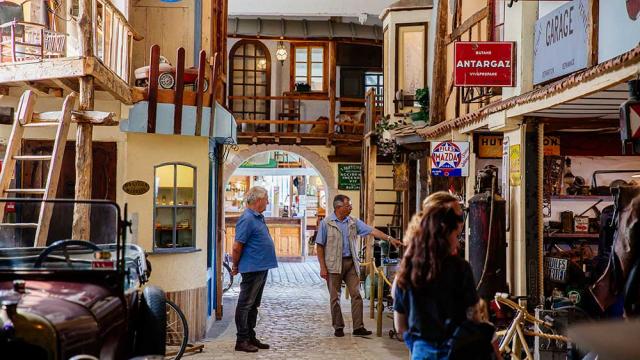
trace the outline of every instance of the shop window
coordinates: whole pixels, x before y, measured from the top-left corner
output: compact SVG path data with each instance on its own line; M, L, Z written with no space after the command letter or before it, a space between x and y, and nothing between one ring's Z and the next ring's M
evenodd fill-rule
M195 181L196 177L196 168L187 164L177 163L163 164L155 167L154 200L154 251L170 251L181 249L195 248L196 193Z
M295 84L301 83L309 85L312 92L327 92L326 75L327 71L325 57L326 53L324 45L306 45L293 43L292 46L293 59L292 60L291 83L291 90L295 89Z
M505 16L506 0L490 0L490 9L492 20L493 28L491 32L491 41L504 41L504 26Z

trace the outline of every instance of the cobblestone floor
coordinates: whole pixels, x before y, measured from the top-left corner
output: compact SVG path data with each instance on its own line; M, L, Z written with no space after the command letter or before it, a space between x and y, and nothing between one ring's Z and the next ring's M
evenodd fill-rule
M235 325L233 321L234 306L237 300L238 290L237 283L225 296L224 319L214 324L210 332L211 337L204 341L205 348L203 353L183 357L190 360L203 359L320 359L324 360L337 359L408 359L408 352L401 341L389 338L388 334L392 327L391 319L385 316L383 331L384 336L379 338L375 336L375 321L369 318L368 300L365 300L365 326L374 333L371 337L351 337L351 321L349 301L343 298L342 307L346 325L344 338L334 338L331 325L326 284L319 276L319 268L317 262L310 261L305 263L280 263L279 268L271 271L262 301L256 332L261 340L270 344L271 349L252 354L235 352Z

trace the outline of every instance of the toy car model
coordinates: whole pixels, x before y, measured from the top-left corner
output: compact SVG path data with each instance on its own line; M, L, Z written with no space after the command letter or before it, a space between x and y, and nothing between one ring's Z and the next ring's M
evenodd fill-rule
M75 202L70 200L47 200L45 204L40 199L15 199L15 212L5 214L0 227L0 357L8 359L128 359L138 356L165 355L166 307L164 292L156 287L143 287L150 274L144 251L139 246L126 243L127 223L122 218L118 207L115 203L104 201ZM73 206L89 206L91 214L91 239L73 239L71 235ZM53 216L49 225L46 246L34 246L35 233L45 227L28 227L23 224L37 224L38 213L45 205L54 207ZM0 206L5 206L8 200L0 199Z
M161 89L173 89L176 82L176 68L170 64L170 62L165 57L160 56L158 84ZM144 87L148 86L149 70L151 66L145 66L135 70L134 72L135 80L135 86ZM184 84L193 86L194 92L197 88L198 69L193 67L189 68L185 68L183 78ZM208 89L208 81L205 77L203 86L203 90L205 93Z

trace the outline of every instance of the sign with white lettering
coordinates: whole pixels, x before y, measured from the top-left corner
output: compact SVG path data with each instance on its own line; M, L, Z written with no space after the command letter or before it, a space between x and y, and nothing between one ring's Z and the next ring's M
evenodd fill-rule
M545 276L548 280L563 283L565 283L567 274L568 266L568 259L563 258L549 257L544 257L544 268Z
M598 47L598 61L603 62L629 51L637 46L640 41L640 0L617 0L613 1L599 1Z
M559 7L537 21L536 25L534 45L534 84L542 83L587 67L589 48L588 41L589 27L589 0L576 0Z
M338 164L338 190L351 190L356 191L360 190L361 184L361 164Z
M456 42L454 45L454 86L486 86L509 87L515 86L515 47L513 42Z
M447 141L443 142L431 142L431 172L433 176L468 176L469 159L470 153L469 146L469 142L458 142Z

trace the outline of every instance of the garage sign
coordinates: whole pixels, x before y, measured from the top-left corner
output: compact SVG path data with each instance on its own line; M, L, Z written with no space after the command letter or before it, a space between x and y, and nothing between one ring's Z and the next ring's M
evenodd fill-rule
M470 153L469 148L469 142L460 142L447 141L443 142L431 142L431 172L433 176L468 176L469 158Z
M456 42L454 45L454 86L465 87L475 86L488 87L511 87L515 86L515 46L514 42Z

